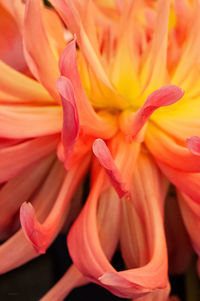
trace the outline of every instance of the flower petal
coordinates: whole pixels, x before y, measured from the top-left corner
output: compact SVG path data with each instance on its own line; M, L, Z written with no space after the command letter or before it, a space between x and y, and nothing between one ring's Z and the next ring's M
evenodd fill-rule
M104 141L101 139L96 139L93 145L93 151L95 155L98 159L100 163L105 170L112 184L119 196L121 198L128 193L128 191L125 187L125 183L123 183L123 180L119 170L117 168L110 152Z
M200 156L200 137L196 136L192 136L190 137L186 140L186 144L188 148L191 152L191 153L195 155Z
M23 105L19 106L15 105L10 106L6 105L0 105L0 136L6 138L28 138L41 136L54 134L60 132L62 127L62 108L58 106L27 106Z
M154 157L160 161L168 165L181 171L190 172L200 172L200 158L186 147L182 145L175 139L162 130L161 130L156 126L152 123L150 123L147 128L145 138L145 142L149 150ZM190 140L190 148L194 147L192 140Z
M116 131L116 124L113 119L111 115L107 114L104 119L97 114L96 114L90 103L88 98L82 86L79 73L77 64L76 49L76 44L75 39L70 42L62 53L60 57L59 64L61 75L65 76L65 77L69 78L73 86L78 109L81 126L85 130L87 134L89 134L102 137L107 138L111 137Z
M68 215L69 203L74 192L86 171L88 167L89 158L85 158L84 162L83 162L80 167L80 163L78 164L67 173L59 194L51 211L42 225L37 220L33 206L29 203L23 203L20 210L20 217L22 228L28 240L31 242L38 253L45 253L50 243L53 239L60 229L61 222L64 214L65 218L67 213Z
M70 231L68 238L68 245L72 259L80 271L92 281L101 285L108 289L113 293L120 297L131 298L142 296L146 293L158 288L164 288L167 284L167 259L162 217L161 210L162 205L159 192L160 190L160 175L155 167L153 169L153 175L155 171L152 184L148 182L151 178L146 170L148 159L142 162L141 179L141 191L143 196L144 183L148 185L148 189L146 192L144 201L147 201L151 209L146 211L145 221L149 227L145 227L146 231L151 232L149 244L150 256L150 260L148 264L139 268L118 272L113 268L106 257L100 242L97 228L96 213L99 196L103 187L104 178L102 173L98 173L91 190L89 197L83 210ZM151 162L148 166L148 171L151 170ZM141 204L138 198L138 206L144 207ZM82 253L77 252L81 246ZM158 186L154 189L155 185L155 179ZM144 174L146 180L143 179Z
M75 100L74 95L73 88L71 83L67 78L62 76L58 79L57 80L57 87L58 91L60 94L62 102L63 108L63 120L62 137L62 141L64 149L65 161L65 166L67 166L67 163L71 153L78 138L79 134L79 118Z
M50 155L35 164L27 168L15 178L9 181L1 188L0 193L0 225L1 233L6 229L14 215L19 210L20 206L23 202L28 201L37 188L38 188L49 170L52 163L55 159L55 155Z
M41 84L17 71L13 69L6 64L0 60L0 88L1 92L3 92L14 99L13 102L20 103L25 103L29 102L36 103L50 103L50 105L53 101L51 97L47 92L42 86ZM1 97L1 101L0 102L6 101L6 97Z
M1 259L0 264L0 274L7 272L25 263L34 258L39 256L39 254L25 237L22 229L16 232L16 233L0 246L0 255ZM62 166L59 161L56 161L49 173L44 183L38 193L33 199L33 203L36 210L37 218L42 221L45 219L52 206L59 191L60 187L63 182L65 172ZM43 202L40 202L42 198ZM51 187L51 189L48 188Z
M26 7L24 25L24 34L25 56L29 67L36 78L42 83L57 102L59 103L60 101L58 93L56 90L56 80L59 76L58 63L58 59L54 53L51 45L48 38L44 23L44 19L43 15L44 11L44 6L41 0L36 1L34 0L27 0L26 3Z

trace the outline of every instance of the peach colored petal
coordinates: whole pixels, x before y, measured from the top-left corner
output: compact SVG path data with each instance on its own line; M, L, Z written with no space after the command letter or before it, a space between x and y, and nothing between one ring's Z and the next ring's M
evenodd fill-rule
M166 176L181 192L185 194L198 204L200 203L200 173L189 173L180 171L163 163L159 161L157 161L157 163L162 171Z
M116 131L116 125L112 117L107 114L108 118L101 118L101 116L97 115L92 107L86 94L82 86L79 73L77 64L76 51L76 47L75 40L72 40L67 46L60 56L59 64L60 70L62 75L70 79L73 86L76 100L79 114L80 122L83 129L89 134L106 138L110 138Z
M5 230L14 215L19 209L22 203L29 200L32 195L39 186L44 179L52 164L53 160L55 160L55 155L50 155L35 164L30 166L23 171L16 177L7 182L0 191L0 225L1 233Z
M7 138L29 138L39 136L49 135L61 132L62 124L62 108L59 106L25 106L23 105L19 106L15 105L11 106L5 105L0 105L0 136Z
M79 119L73 88L71 82L66 77L62 76L57 80L57 87L58 91L60 94L62 102L63 110L63 119L62 138L62 142L64 149L64 157L65 165L67 168L67 164L70 156L72 152L79 135Z
M44 222L41 225L36 218L34 209L31 203L23 203L20 210L20 217L22 228L28 240L31 242L38 253L45 253L50 243L58 232L60 228L60 223L62 219L64 213L67 213L67 209L72 196L79 183L87 170L90 157L84 159L84 161L81 165L81 167L79 163L67 173L59 194L51 211Z
M7 272L25 263L34 258L38 257L39 255L27 239L26 239L22 230L19 230L10 238L4 243L0 247L0 254L1 258L0 265L0 274ZM63 181L64 174L63 173L63 168L57 160L54 165L52 169L49 173L44 183L36 196L34 197L33 202L36 209L37 217L39 220L43 221L46 217L53 204L58 193L61 185ZM48 188L51 187L51 189ZM43 202L40 201L43 200Z
M112 184L121 199L124 195L128 194L128 191L125 186L127 186L123 182L123 180L120 172L117 168L110 152L104 141L101 139L96 139L94 143L93 144L93 151L95 155L98 159L100 163L105 170Z
M47 33L45 29L44 20L43 13L44 15L44 7L41 0L36 1L34 0L27 0L26 3L26 7L24 25L24 35L25 55L28 65L30 69L36 78L42 83L57 102L59 103L60 101L58 93L56 89L56 80L59 76L58 63L58 59L55 55L52 48L48 38Z
M22 72L27 68L24 57L23 53L22 38L15 21L9 13L9 12L5 10L1 4L0 5L0 17L1 15L0 22L0 59L15 69L20 71ZM12 51L9 50L12 49Z
M28 102L37 103L51 103L54 101L51 97L43 87L39 83L32 79L13 69L6 64L2 61L0 59L0 88L1 92L3 92L7 94L7 96L1 98L0 102L7 99L8 96L9 97L13 97L14 99L13 101L20 104Z
M155 288L164 288L167 284L167 262L166 249L162 221L160 203L155 201L159 195L155 194L152 184L148 183L149 194L148 191L145 200L149 199L149 206L153 206L153 210L147 211L147 221L150 228L146 227L146 231L155 231L149 243L151 252L150 262L146 265L144 267L118 272L113 268L107 259L101 246L98 234L96 218L96 213L99 195L101 191L103 183L103 178L100 172L92 187L90 195L82 212L72 228L68 237L68 245L72 259L80 271L91 280L105 287L118 296L128 298L141 296ZM141 176L147 175L148 179L147 184L150 178L148 173L143 171L147 167L146 160L142 166L143 173ZM158 189L159 191L160 180L158 174L153 170L156 175L156 181L158 181ZM154 215L150 218L148 215L150 211ZM82 252L77 252L81 246ZM150 163L150 170L152 163Z
M12 178L22 171L27 167L32 164L36 162L47 155L56 150L56 147L59 140L59 136L55 135L56 136L50 136L37 138L19 143L18 144L0 149L0 154L1 158L0 163L0 182L6 181Z
M190 172L200 172L200 159L195 153L190 151L185 145L181 145L174 139L168 135L162 130L161 131L158 127L151 123L147 128L145 138L145 142L149 150L154 157L160 161L168 165L181 171Z

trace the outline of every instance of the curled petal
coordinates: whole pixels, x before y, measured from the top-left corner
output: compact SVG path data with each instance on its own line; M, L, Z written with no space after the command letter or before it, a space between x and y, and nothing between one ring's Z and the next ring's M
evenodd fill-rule
M128 193L128 190L126 189L121 176L120 172L116 166L111 154L108 148L105 143L102 139L96 139L93 145L93 151L95 155L98 159L100 163L105 170L113 186L116 190L120 198L121 198L126 194Z
M155 91L148 96L143 106L135 113L130 112L126 111L123 112L120 117L120 126L123 132L137 140L139 133L154 111L161 107L171 105L175 103L184 96L184 92L182 89L177 86L173 85L167 85Z
M191 152L192 153L195 155L196 155L200 156L200 137L196 136L192 136L190 137L186 140L186 144L188 148Z
M149 261L146 265L133 269L118 272L113 268L105 254L99 238L96 216L99 196L103 188L104 178L102 173L98 173L91 190L89 197L83 210L76 221L71 230L68 237L68 245L71 257L80 271L92 281L101 285L120 297L129 298L141 297L145 294L150 292L155 289L167 287L167 259L165 239L163 230L162 211L162 204L163 200L160 193L160 174L154 166L151 175L154 175L152 183L149 183L150 176L146 170L147 164L146 160L142 163L141 182L141 189L138 188L141 193L141 199L144 195L143 188L148 187L145 194L144 201L145 208L151 208L146 210L138 199L138 207L143 214L141 217L146 225L144 232L147 231L150 238L148 241L149 255ZM148 166L148 171L151 170L152 161ZM155 179L157 183L156 189L154 189ZM146 175L145 180L143 179L143 175ZM77 252L81 248L82 252Z
M22 229L20 229L4 243L0 245L0 255L1 259L0 264L0 274L5 273L25 263L34 258L39 256L39 254L25 237ZM43 184L36 195L33 199L33 203L36 211L37 218L42 221L46 218L55 201L57 195L63 182L65 171L63 167L57 159L48 174ZM43 202L40 202L42 198ZM51 187L51 189L48 188Z
M62 102L63 108L63 119L62 140L64 149L65 161L65 167L67 164L67 162L71 153L73 149L79 134L79 120L77 108L73 90L71 83L68 79L62 76L57 81L57 88L60 94Z
M71 170L67 174L64 181L58 196L52 209L46 219L43 223L39 223L35 215L35 212L31 204L24 203L21 207L20 212L20 217L22 228L27 238L31 242L38 253L45 253L50 243L61 228L63 218L68 214L69 204L74 192L83 176L87 170L89 161L89 157L87 157L82 164L78 164Z
M73 86L74 92L76 98L77 106L79 114L81 126L85 130L87 134L89 134L102 137L107 138L111 137L116 131L116 125L111 115L107 114L104 118L99 116L94 110L91 105L87 96L82 86L78 69L76 53L76 44L75 39L70 42L62 53L60 57L59 64L61 75L65 76L65 77L69 78Z

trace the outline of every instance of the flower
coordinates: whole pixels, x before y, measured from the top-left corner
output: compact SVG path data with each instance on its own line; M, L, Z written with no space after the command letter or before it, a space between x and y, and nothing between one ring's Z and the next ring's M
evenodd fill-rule
M75 287L91 281L105 287L115 295L126 298L139 298L146 301L168 300L170 289L168 278L168 254L169 268L175 272L185 271L190 260L191 250L187 235L189 235L194 251L200 256L199 231L199 196L200 156L199 65L198 52L200 44L199 30L200 24L200 0L148 1L115 0L106 1L50 0L51 4L61 17L70 32L76 36L69 42L64 40L67 31L54 11L44 8L38 0L27 0L26 4L1 1L8 11L8 17L18 23L19 32L14 34L23 38L24 52L21 56L26 69L19 69L8 60L0 63L4 72L0 77L1 98L0 129L2 140L1 156L3 154L1 182L7 182L1 187L2 207L2 235L10 235L15 229L16 215L20 206L20 218L22 229L9 238L0 248L1 261L0 272L5 272L20 265L44 252L62 228L70 214L70 206L78 207L79 196L70 201L90 167L91 188L87 201L69 231L67 242L73 264L60 281L42 300L61 300ZM111 258L119 245L126 269L118 272L111 264ZM176 187L177 197L169 192L172 184ZM23 21L24 6L25 16Z

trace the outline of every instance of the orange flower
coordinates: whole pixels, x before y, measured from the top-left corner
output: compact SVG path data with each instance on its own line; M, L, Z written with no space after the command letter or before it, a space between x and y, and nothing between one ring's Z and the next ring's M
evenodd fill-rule
M6 182L1 189L1 235L9 235L14 231L15 217L21 204L20 217L22 228L0 247L1 262L0 271L5 272L45 252L70 215L70 208L76 201L70 201L87 170L91 166L91 189L85 205L70 230L68 237L68 248L74 264L58 283L42 300L61 300L75 287L91 281L103 286L117 296L145 300L168 300L170 288L168 277L168 260L166 238L169 248L169 267L174 256L183 259L174 266L174 272L184 271L190 259L191 250L176 202L176 197L168 195L170 181L176 187L180 210L195 252L200 256L199 229L200 126L199 95L199 62L198 55L200 44L200 0L148 1L115 0L106 1L50 0L75 38L65 47L66 30L53 10L45 9L38 0L27 0L25 6L25 14L23 18L24 5L19 1L3 1L2 12L11 22L17 22L19 30L13 34L23 39L25 60L21 54L24 69L17 67L10 58L1 57L0 90L1 108L0 112L1 160L0 178L2 183ZM110 262L118 244L127 270L117 271ZM164 225L164 211L165 199L166 203L166 236ZM177 224L172 220L177 217ZM175 230L176 224L180 234Z

